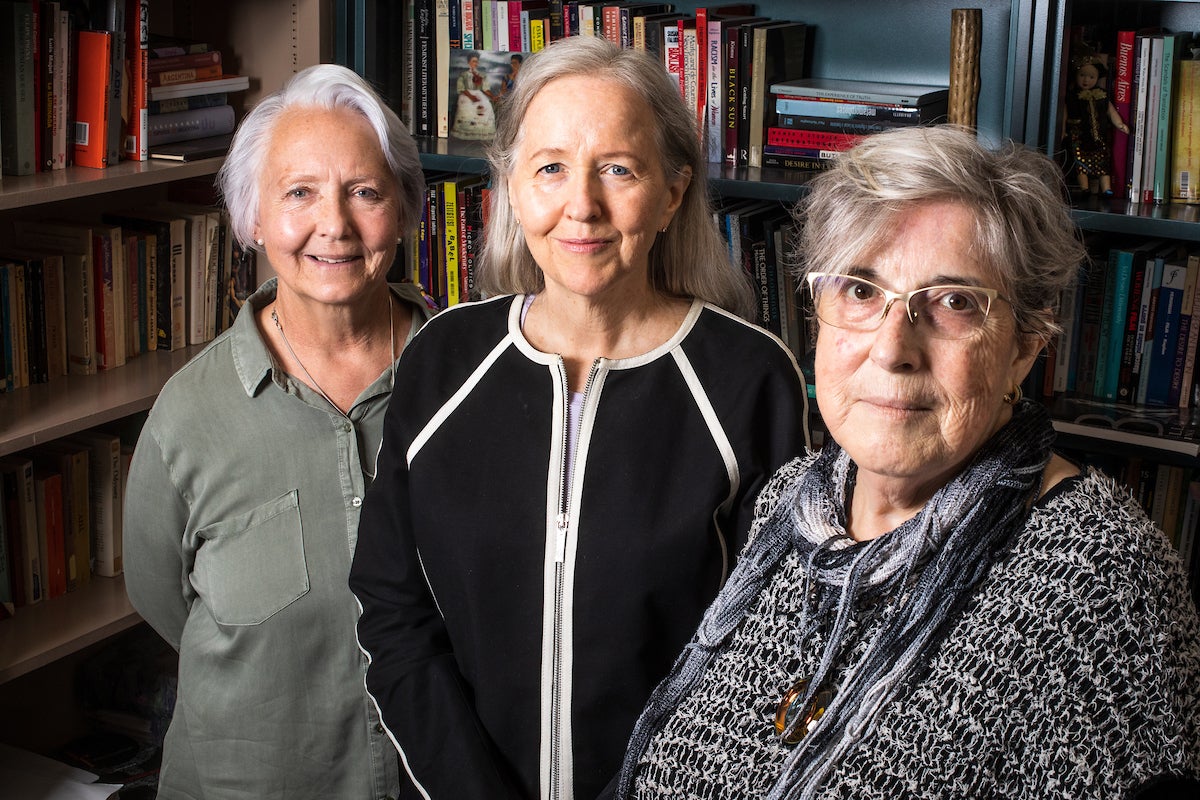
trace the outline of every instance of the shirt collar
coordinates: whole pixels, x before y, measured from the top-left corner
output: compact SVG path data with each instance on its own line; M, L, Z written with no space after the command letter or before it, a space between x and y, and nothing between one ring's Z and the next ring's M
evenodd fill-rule
M271 377L274 363L256 320L256 312L275 300L278 278L272 277L266 281L252 294L247 298L242 309L237 315L230 330L229 335L235 370L248 396L254 397Z

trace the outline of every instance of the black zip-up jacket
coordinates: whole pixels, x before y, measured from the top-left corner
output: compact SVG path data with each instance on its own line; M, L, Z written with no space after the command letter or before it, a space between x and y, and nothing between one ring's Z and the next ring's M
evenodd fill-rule
M773 471L806 448L807 392L793 356L776 337L714 307L696 301L675 336L656 350L633 359L595 361L582 405L572 481L565 482L568 392L562 358L535 350L520 333L521 296L450 308L426 324L400 361L376 479L363 504L350 584L362 607L357 636L370 662L366 682L412 782L409 796L448 800L518 798L595 798L617 772L630 731L652 688L663 678L725 578L747 535L756 494Z

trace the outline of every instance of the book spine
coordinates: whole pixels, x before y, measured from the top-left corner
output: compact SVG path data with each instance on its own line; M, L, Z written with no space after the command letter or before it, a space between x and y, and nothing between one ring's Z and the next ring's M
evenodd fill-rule
M38 134L40 138L39 161L39 171L50 171L55 169L54 142L54 128L56 121L55 78L58 57L57 23L56 19L57 3L39 2L37 6L39 45L38 63L34 65L39 72L40 84L38 88L39 95Z
M1145 403L1149 405L1167 405L1171 375L1174 365L1174 352L1177 346L1181 302L1186 280L1186 268L1183 264L1164 264L1162 282L1159 295L1159 307L1156 316L1153 343L1153 356L1151 360Z
M447 181L442 184L440 194L443 200L443 236L442 240L445 266L446 306L457 305L461 300L458 224L459 217L457 205L458 191L456 183L452 181Z
M48 377L52 379L67 374L66 324L65 318L64 261L63 255L50 254L43 258L43 280L45 299L45 331Z
M839 133L865 135L876 133L900 127L910 127L917 123L909 121L844 119L840 118L803 115L779 114L776 118L776 127L835 132Z
M1145 278L1147 258L1144 252L1135 259L1128 286L1128 299L1126 308L1124 329L1121 336L1122 345L1117 383L1117 401L1130 402L1137 391L1134 376L1135 353L1137 346L1138 321L1141 313L1141 300Z
M223 74L221 65L211 64L206 66L154 71L152 65L147 77L148 87L157 87L177 85L221 78Z
M1128 162L1127 195L1130 201L1137 203L1142 201L1142 179L1145 150L1150 60L1150 36L1138 35L1136 39L1136 43L1133 79L1133 112L1130 126L1133 132Z
M1173 128L1171 168L1171 200L1191 204L1200 203L1200 61L1187 59L1179 62L1176 107Z
M824 100L807 100L776 97L776 112L782 115L808 116L850 120L901 122L915 124L927 121L922 110L901 106L895 106L831 102Z
M724 134L723 159L726 166L737 166L738 118L738 104L740 35L736 26L727 30L724 35L725 78L724 85L725 94L724 101Z
M449 90L449 69L450 49L448 45L449 35L449 0L434 0L434 22L435 44L433 50L435 67L433 91L434 95L433 105L436 124L436 135L443 138L448 136L449 132L450 95Z
M817 148L835 150L846 150L852 147L864 138L864 134L814 130L798 128L786 128L772 127L767 130L766 144L791 147Z
M15 517L20 525L23 557L21 567L25 589L25 605L33 605L46 598L47 584L45 541L39 534L36 490L34 480L32 460L16 456L8 468L12 475L10 486L13 490L12 495L16 498L17 510Z
M1188 281L1191 285L1191 290L1193 298L1192 313L1192 321L1189 326L1184 349L1185 353L1178 403L1179 408L1190 408L1193 404L1193 399L1195 376L1195 367L1200 345L1200 320L1196 319L1198 309L1195 302L1196 284L1200 282L1200 255L1194 254L1188 257Z
M724 83L727 76L722 64L723 47L722 26L718 20L708 20L706 28L705 50L706 54L706 95L704 128L707 161L711 163L721 163L724 158Z
M1163 55L1163 35L1150 36L1150 61L1147 73L1147 83L1146 88L1147 100L1143 160L1141 181L1142 185L1141 202L1149 204L1153 202L1154 187L1158 140L1158 130L1159 108L1161 100L1162 59Z
M155 115L149 119L149 142L151 147L230 133L235 129L235 117L234 110L230 104Z
M1116 50L1112 87L1112 102L1120 118L1128 124L1131 120L1133 87L1134 52L1136 36L1134 30L1122 30L1117 33ZM1130 134L1114 128L1112 141L1113 173L1111 185L1116 195L1125 196L1128 175L1127 170L1128 165L1127 158Z
M6 41L0 42L0 172L9 175L30 175L37 171L38 129L36 113L37 102L35 82L36 63L34 58L35 38L35 22L33 6L26 2L9 2L0 9L4 23L0 28L4 33Z
M1093 395L1099 399L1115 399L1115 388L1112 396L1108 396L1110 386L1115 386L1115 380L1110 382L1109 372L1116 373L1120 365L1111 359L1113 337L1119 334L1124 324L1124 314L1115 311L1119 305L1124 307L1127 302L1127 289L1132 263L1133 253L1127 250L1114 250L1110 255L1110 275L1102 309L1096 375L1093 388ZM1114 327L1114 317L1118 321ZM1121 302L1121 298L1125 298L1125 302Z
M127 110L122 151L125 158L129 160L144 161L149 159L148 101L149 87L149 0L127 0L126 19L126 51L129 84L127 94Z
M67 594L67 567L65 547L65 538L67 534L63 517L63 498L62 477L60 473L38 471L34 477L35 500L37 516L39 549L42 553L47 575L46 596L51 599Z
M1160 81L1160 95L1157 122L1157 132L1153 194L1153 202L1158 203L1166 202L1170 197L1170 159L1172 152L1171 140L1172 128L1172 112L1174 107L1176 88L1174 84L1175 68L1179 58L1179 50L1185 45L1175 34L1168 34L1163 37L1163 51Z
M112 34L105 31L80 31L78 35L78 68L76 72L76 115L74 124L73 146L74 160L77 165L94 168L102 168L109 165L107 139L107 107L109 96L109 87Z
M827 154L824 158L820 155L814 156L803 156L774 152L768 147L764 149L762 164L763 168L774 168L795 171L817 171L829 168L833 164Z

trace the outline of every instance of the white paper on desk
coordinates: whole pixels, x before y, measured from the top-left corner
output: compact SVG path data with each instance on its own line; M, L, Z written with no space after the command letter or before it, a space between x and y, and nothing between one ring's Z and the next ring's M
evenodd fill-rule
M106 800L122 787L118 785L96 783L98 775L25 750L0 744L0 800Z

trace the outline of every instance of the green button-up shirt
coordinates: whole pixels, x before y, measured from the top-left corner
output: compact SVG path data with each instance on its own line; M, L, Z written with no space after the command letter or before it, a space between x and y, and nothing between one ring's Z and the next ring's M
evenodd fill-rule
M169 380L148 416L133 457L126 491L124 549L127 591L135 608L180 653L177 703L164 746L159 798L373 800L399 794L397 753L385 735L364 688L365 659L356 642L357 605L347 586L361 503L374 470L392 381L392 367L366 388L346 415L274 364L252 312L275 299L274 278L252 295L232 326ZM411 337L429 314L414 286L392 287L414 310Z

